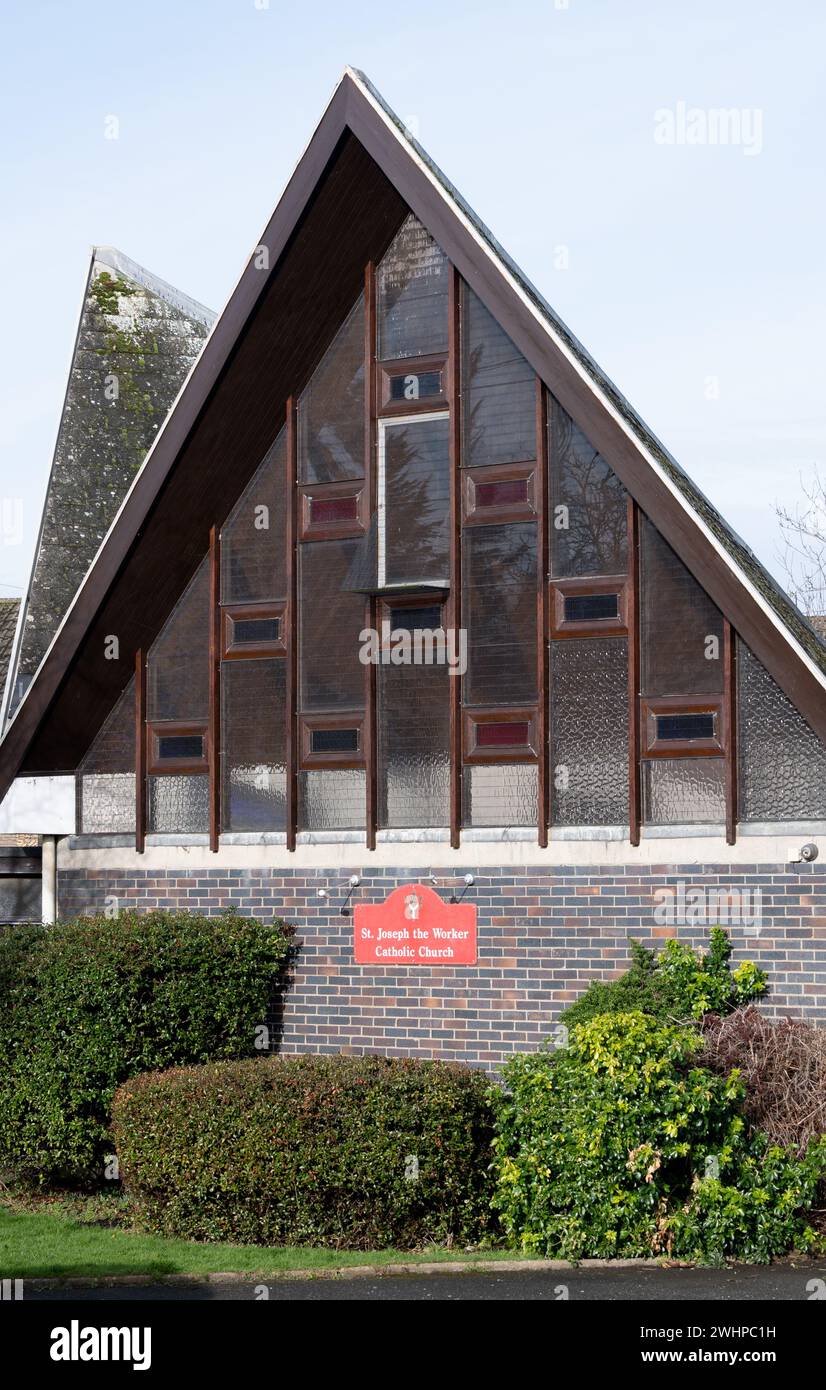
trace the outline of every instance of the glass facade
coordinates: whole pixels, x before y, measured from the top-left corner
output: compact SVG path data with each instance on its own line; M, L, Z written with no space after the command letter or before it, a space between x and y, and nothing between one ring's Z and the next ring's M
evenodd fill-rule
M426 830L509 830L543 826L631 828L638 775L642 827L724 825L734 762L729 713L736 703L739 817L744 822L826 819L826 748L747 647L737 647L735 698L726 679L730 634L720 611L656 527L639 511L639 571L634 574L628 532L634 508L619 478L576 420L546 391L516 344L458 275L426 228L410 214L306 379L293 385L294 419L275 411L272 444L220 529L220 578L205 559L148 652L145 731L148 831L207 834L212 807L223 834L323 835ZM135 832L135 691L129 685L77 770L79 825L85 833ZM629 658L639 649L639 689L629 694ZM642 734L638 768L629 764L638 723ZM461 630L447 629L458 607Z

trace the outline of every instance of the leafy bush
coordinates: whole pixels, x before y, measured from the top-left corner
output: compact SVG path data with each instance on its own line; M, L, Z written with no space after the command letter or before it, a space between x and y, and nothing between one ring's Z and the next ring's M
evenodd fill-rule
M268 925L230 914L212 918L157 910L143 915L125 911L115 918L88 917L46 928L11 929L0 936L0 1168L23 1182L93 1185L103 1180L111 1100L117 1085L136 1073L173 1064L250 1055L288 945L288 930L281 921Z
M453 1064L406 1059L306 1056L216 1064L142 1076L125 1084L114 1097L113 1126L122 1178L140 1221L152 1232L193 1238L267 1244L291 1243L362 1248L390 1245L409 1248L432 1242L477 1241L492 1224L489 1205L492 1122L487 1079L479 1072Z
M720 1075L737 1068L745 1085L744 1113L752 1125L765 1133L773 1143L792 1147L802 1155L811 1142L826 1133L826 1031L801 1020L783 1019L773 1022L752 1006L735 1011L726 1017L711 1015L703 1023L703 1063Z
M716 1260L729 1256L762 1262L794 1245L805 1249L814 1238L801 1213L811 1205L819 1176L826 1172L826 1144L812 1145L804 1161L748 1132L742 1112L743 1085L736 1072L722 1078L696 1064L702 1041L698 1030L663 1023L640 1012L602 1015L572 1029L568 1048L514 1058L504 1070L508 1090L498 1099L494 1168L497 1184L494 1202L509 1238L526 1250L563 1258L652 1256L661 1252L692 1259Z
M638 1011L672 1022L699 1018L707 1012L725 1013L764 994L767 987L766 974L750 961L745 961L732 972L729 963L732 947L726 932L719 926L711 929L708 955L696 954L689 946L674 939L669 940L658 957L633 939L628 940L633 965L621 977L608 983L594 982L560 1017L569 1028L602 1014Z

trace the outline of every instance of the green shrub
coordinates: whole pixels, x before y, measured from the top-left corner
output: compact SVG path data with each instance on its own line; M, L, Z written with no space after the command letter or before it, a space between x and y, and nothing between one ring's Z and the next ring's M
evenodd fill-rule
M805 1161L749 1133L742 1112L743 1088L737 1073L720 1077L695 1064L702 1040L697 1029L677 1027L639 1013L605 1014L573 1028L566 1049L514 1058L505 1068L506 1091L498 1099L494 1205L511 1240L526 1250L563 1258L670 1255L707 1261L731 1256L761 1262L794 1246L805 1249L814 1237L801 1213L811 1206L819 1177L826 1169L826 1145L811 1146Z
M88 917L46 928L12 929L0 935L0 1168L22 1182L93 1185L103 1181L111 1100L117 1085L137 1073L174 1064L248 1055L254 1051L256 1026L263 1020L277 973L288 951L288 930L280 921L269 925L230 914L210 918L186 913L157 911L141 915L127 911L114 918Z
M112 1126L123 1180L139 1220L150 1231L205 1240L229 1240L243 1243L412 1248L433 1242L478 1241L493 1224L489 1206L492 1123L488 1080L482 1073L454 1064L406 1059L306 1056L209 1065L135 1077L116 1093Z
M745 961L732 972L729 964L732 947L726 932L719 926L711 929L708 955L696 954L689 945L670 939L658 957L635 940L628 940L632 962L630 969L616 980L606 983L595 981L560 1017L569 1028L602 1014L639 1011L667 1021L698 1019L708 1012L725 1014L765 993L767 988L766 974L750 961Z

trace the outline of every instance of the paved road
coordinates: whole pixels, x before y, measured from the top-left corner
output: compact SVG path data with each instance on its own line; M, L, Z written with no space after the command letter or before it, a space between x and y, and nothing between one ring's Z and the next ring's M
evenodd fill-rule
M166 1285L26 1292L26 1301L193 1301L216 1300L248 1301L261 1296L262 1287L267 1287L270 1301L553 1301L567 1297L578 1301L805 1301L826 1295L826 1262L795 1267L779 1266L719 1270L715 1269L542 1271L498 1274L491 1272L465 1274L336 1279L278 1280L267 1285L238 1283L179 1286Z

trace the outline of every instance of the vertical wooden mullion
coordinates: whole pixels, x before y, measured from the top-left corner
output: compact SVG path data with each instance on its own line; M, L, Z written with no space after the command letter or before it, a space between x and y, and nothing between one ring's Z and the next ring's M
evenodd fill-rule
M297 480L297 440L295 399L291 396L287 400L286 499L287 588L286 669L286 849L294 852L296 845L297 819L297 646L298 615L297 610L297 552L296 547L297 527L296 504Z
M458 272L451 264L449 286L448 363L450 420L450 622L455 635L460 631L462 621L461 580L461 395L460 318L461 281ZM450 792L449 797L450 819L450 844L455 849L460 848L462 816L462 675L448 675L450 707Z
M723 636L724 684L723 682L726 739L725 750L726 839L728 844L735 844L738 813L737 746L737 702L736 695L737 685L735 633L728 619L724 619Z
M364 472L370 522L375 515L378 501L374 450L376 427L376 376L375 363L376 341L376 278L374 262L366 265L364 293L365 309L365 449ZM377 673L375 664L369 663L365 666L365 767L366 789L366 846L368 850L375 850L378 811L377 796ZM371 595L366 601L366 625L374 630L377 626L377 599Z
M535 490L537 513L537 685L538 695L537 718L538 748L538 846L545 848L548 843L549 802L549 633L548 610L549 557L548 504L549 500L548 459L547 400L543 381L536 377L536 444L537 474Z
M636 847L640 842L641 804L640 767L640 613L639 512L635 501L629 496L627 505L628 555L629 578L628 583L628 758L630 843Z
M146 779L146 654L142 648L136 652L135 665L135 763L136 819L135 848L138 853L143 853L145 846L147 792Z
M209 574L210 612L209 645L209 696L207 742L209 789L209 847L212 852L218 852L221 826L220 704L221 643L220 624L221 620L220 599L220 533L217 525L210 529Z

